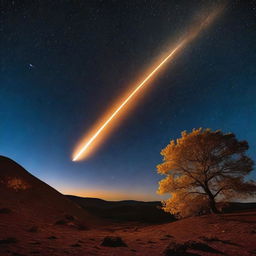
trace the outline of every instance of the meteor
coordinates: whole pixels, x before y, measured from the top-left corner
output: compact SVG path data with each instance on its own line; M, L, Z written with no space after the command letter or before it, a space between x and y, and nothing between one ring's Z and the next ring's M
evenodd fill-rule
M83 143L82 147L80 147L78 151L74 153L73 161L77 161L83 157L88 149L92 146L97 137L102 134L102 133L111 122L120 115L122 110L131 100L136 95L146 86L147 86L149 81L159 72L161 68L177 54L177 52L181 50L186 45L196 37L206 26L210 24L215 17L220 11L219 9L207 16L207 18L196 27L191 29L181 41L177 45L171 49L167 55L158 62L146 76L133 90L127 97L126 99L122 101L120 105L112 112L104 123L96 129L92 136Z

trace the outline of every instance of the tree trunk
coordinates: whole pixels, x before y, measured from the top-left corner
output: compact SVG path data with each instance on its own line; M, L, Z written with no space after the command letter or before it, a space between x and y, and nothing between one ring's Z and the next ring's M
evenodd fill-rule
M216 203L214 198L209 197L209 203L210 209L212 213L219 213L219 212L216 206Z
M212 193L206 183L204 189L208 196L209 202L209 206L212 213L219 213L218 208L217 210L215 199Z

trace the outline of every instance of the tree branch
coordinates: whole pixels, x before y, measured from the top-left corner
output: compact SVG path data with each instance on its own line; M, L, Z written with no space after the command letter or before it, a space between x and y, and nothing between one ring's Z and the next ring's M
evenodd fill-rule
M215 198L219 193L225 189L225 187L220 188L216 193L215 193L213 197Z

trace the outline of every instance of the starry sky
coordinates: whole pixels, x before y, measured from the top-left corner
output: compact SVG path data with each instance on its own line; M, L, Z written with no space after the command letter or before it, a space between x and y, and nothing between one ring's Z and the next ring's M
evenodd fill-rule
M128 199L145 200L161 200L165 197L156 194L157 184L162 177L157 174L155 166L161 162L160 152L171 140L179 137L181 131L199 127L221 129L225 132L234 132L238 138L247 140L250 146L249 155L256 161L256 5L254 1L228 1L225 10L215 22L177 56L152 83L149 89L135 106L123 119L116 129L90 158L80 162L72 162L71 157L74 149L80 139L102 115L105 111L143 72L154 59L165 51L167 43L176 42L201 11L211 7L215 1L178 0L90 1L70 0L48 1L44 0L24 1L3 1L1 16L1 33L0 134L0 154L10 157L22 165L30 172L63 193L114 200ZM250 178L256 178L256 174L251 173Z

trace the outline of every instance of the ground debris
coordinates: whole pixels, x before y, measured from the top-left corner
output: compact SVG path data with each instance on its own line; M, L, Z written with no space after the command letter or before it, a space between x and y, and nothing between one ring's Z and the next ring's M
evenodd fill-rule
M103 239L103 240L101 244L101 246L114 247L127 247L127 246L124 242L121 237L107 236Z

